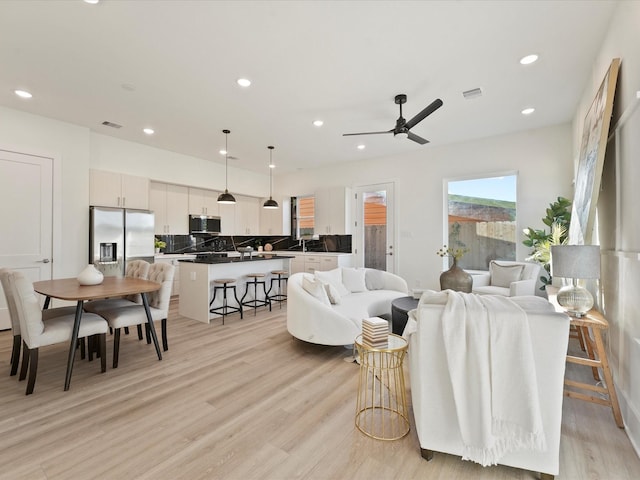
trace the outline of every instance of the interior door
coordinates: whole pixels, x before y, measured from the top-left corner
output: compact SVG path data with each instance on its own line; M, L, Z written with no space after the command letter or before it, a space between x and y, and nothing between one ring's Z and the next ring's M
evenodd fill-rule
M0 150L0 223L2 230L2 241L0 241L0 266L21 271L33 281L51 279L52 273L51 259L52 255L53 179L52 173L53 159ZM4 292L0 297L0 329L7 329L11 326Z
M395 273L396 269L396 256L394 251L395 233L395 224L393 203L394 199L394 183L379 184L356 187L356 219L354 236L356 263L359 266L384 270Z

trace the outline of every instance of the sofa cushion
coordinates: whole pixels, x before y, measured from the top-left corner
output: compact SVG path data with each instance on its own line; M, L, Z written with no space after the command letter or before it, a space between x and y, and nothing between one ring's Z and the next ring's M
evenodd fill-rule
M343 284L342 272L342 268L338 267L338 268L332 270L326 271L316 271L314 275L315 275L315 279L320 281L323 283L329 283L335 287L340 295L343 296L349 294L350 292Z
M342 297L338 291L333 285L329 283L326 283L322 285L324 285L327 296L331 304L333 305L341 303L341 297Z
M473 293L481 294L486 295L486 294L493 295L497 295L510 296L510 288L506 287L492 286L480 286L482 287L477 287L473 289Z
M523 267L522 265L515 265L503 264L493 261L490 264L490 269L491 285L493 286L509 288L511 283L520 280L522 275Z
M365 274L365 278L366 288L369 290L377 290L384 289L385 287L384 272L380 270L374 269L367 269Z
M311 295L319 300L324 304L331 307L331 304L328 297L323 283L319 281L314 280L304 277L302 280L302 288L306 291Z
M377 316L389 315L391 311L391 301L406 294L393 290L377 290L354 293L342 297L339 305L332 306L336 312L361 324L362 319Z
M352 293L363 292L367 291L367 288L365 280L365 274L366 270L362 268L356 268L344 267L342 270L342 281L346 289Z

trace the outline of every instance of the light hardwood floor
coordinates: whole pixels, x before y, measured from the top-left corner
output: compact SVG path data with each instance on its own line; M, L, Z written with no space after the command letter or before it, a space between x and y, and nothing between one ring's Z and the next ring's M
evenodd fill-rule
M159 362L152 346L138 341L136 335L122 336L119 368L111 370L112 340L108 339L108 371L100 375L98 362L76 360L70 391L63 391L67 346L59 345L41 349L39 370L34 395L24 396L25 383L9 376L11 332L0 332L0 478L5 479L361 479L537 479L534 473L501 466L485 468L449 455L437 454L430 463L421 458L415 429L400 441L386 442L369 439L354 427L358 366L343 360L351 353L341 347L323 347L296 341L286 332L286 308L247 313L242 321L238 315L206 325L179 317L174 299L169 320L169 350ZM561 480L600 479L640 479L640 462L623 430L617 429L609 408L565 398L561 450Z

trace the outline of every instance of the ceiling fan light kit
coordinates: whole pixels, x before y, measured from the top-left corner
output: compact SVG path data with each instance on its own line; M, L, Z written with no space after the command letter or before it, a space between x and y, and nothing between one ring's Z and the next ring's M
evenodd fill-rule
M234 196L228 192L228 135L231 131L225 128L222 132L225 134L225 191L218 196L217 202L221 204L235 204L236 200Z
M342 134L345 136L368 135L393 133L394 137L402 139L409 139L422 145L430 142L429 141L411 132L411 129L442 106L443 104L442 99L437 99L408 121L402 116L402 106L407 100L406 94L397 94L394 100L395 104L399 105L400 114L396 122L395 128L387 131L367 132Z

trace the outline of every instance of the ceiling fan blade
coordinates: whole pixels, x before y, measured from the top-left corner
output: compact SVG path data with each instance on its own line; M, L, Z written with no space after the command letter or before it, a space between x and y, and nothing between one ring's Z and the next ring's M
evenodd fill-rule
M409 139L422 145L423 145L430 142L429 141L409 131L408 134L408 139Z
M443 105L442 99L437 99L434 101L406 123L405 126L409 129L411 129L425 118Z
M357 133L353 133L343 134L343 136L348 136L365 135L384 134L391 133L394 131L392 130L387 130L389 131L368 132Z

